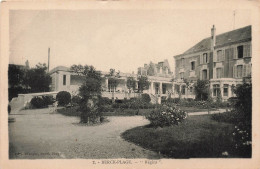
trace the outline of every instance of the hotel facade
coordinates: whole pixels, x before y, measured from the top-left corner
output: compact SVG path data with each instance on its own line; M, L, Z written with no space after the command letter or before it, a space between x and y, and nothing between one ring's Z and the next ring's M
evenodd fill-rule
M252 65L251 60L252 55L251 32L251 26L248 26L218 35L216 35L216 29L213 24L211 31L211 36L202 40L182 54L175 56L174 57L176 65L175 70L175 83L181 91L182 94L185 94L186 87L184 81L188 81L194 84L197 79L204 80L209 80L210 83L211 95L214 98L221 96L224 101L231 97L235 96L233 92L232 88L243 83L243 79L251 76ZM192 84L189 92L193 92Z

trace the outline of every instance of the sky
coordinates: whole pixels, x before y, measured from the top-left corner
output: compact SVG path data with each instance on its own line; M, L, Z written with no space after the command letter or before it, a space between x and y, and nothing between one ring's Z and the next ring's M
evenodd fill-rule
M33 68L37 63L48 63L48 48L50 48L50 69L60 65L69 67L74 64L93 65L97 70L107 71L111 68L127 73L137 72L137 68L151 61L155 63L168 59L172 71L174 71L174 61L173 56L183 53L201 40L210 36L211 28L214 23L217 35L235 29L251 25L251 12L248 10L236 10L236 16L233 10L187 10L183 9L177 10L170 9L162 10L148 9L144 10L138 9L119 10L105 9L91 9L86 10L14 10L10 12L9 23L9 35L10 39L9 62L13 64L24 64L27 59Z

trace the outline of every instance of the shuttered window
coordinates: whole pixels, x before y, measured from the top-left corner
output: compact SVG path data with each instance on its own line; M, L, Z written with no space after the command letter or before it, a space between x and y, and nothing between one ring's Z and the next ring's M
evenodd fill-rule
M237 49L237 58L240 59L238 58L243 58L244 53L244 49L242 44L241 46L238 46Z
M245 46L244 44L243 56L246 57L251 57L251 45L250 44L246 44Z
M66 75L63 75L63 85L66 85Z
M228 91L229 85L228 84L224 84L223 89L223 94L224 96L228 96Z
M223 68L217 68L216 71L216 77L218 78L222 78L223 76Z
M208 62L208 55L209 54L205 53L203 55L203 64L209 63Z
M220 96L220 85L219 84L215 84L214 86L213 84L213 96Z
M181 88L181 94L184 95L185 95L185 88L184 84Z
M195 70L195 61L191 62L191 69L192 71Z
M222 50L218 50L217 53L217 62L223 61L223 51Z
M208 76L206 68L205 70L202 70L202 80L204 80L208 79Z
M242 78L243 72L243 65L238 65L237 68L237 78Z
M184 72L182 72L178 75L180 75L180 79L184 79Z
M184 67L184 58L182 58L181 61L181 66Z

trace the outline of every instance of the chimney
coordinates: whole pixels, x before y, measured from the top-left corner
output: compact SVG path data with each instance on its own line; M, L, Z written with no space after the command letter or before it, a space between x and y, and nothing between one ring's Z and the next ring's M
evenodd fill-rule
M50 48L48 48L48 71L49 73L50 61Z
M213 26L211 29L211 50L213 51L215 46L216 40L216 29L214 25Z
M26 60L25 65L26 69L29 69L29 62L30 61Z

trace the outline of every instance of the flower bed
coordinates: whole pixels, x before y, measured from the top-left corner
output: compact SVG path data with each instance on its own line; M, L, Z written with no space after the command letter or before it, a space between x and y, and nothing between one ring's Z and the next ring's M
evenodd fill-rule
M177 125L183 121L183 120L187 118L187 113L174 106L164 105L160 107L151 112L150 114L145 117L151 122L151 126L158 127L162 127L166 126Z

